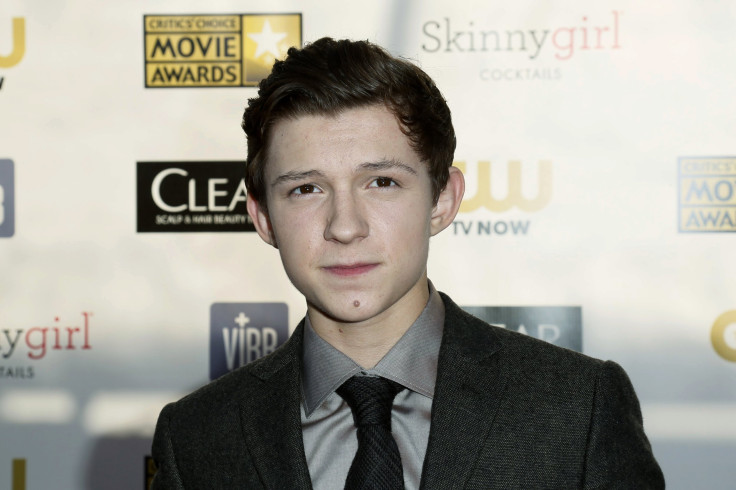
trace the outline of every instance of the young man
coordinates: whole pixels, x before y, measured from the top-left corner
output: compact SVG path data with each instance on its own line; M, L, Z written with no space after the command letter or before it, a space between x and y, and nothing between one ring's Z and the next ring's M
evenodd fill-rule
M452 163L456 141L448 106L430 78L417 67L367 42L335 41L326 37L288 55L260 85L258 97L250 100L242 123L248 139L247 169L248 208L260 237L279 251L287 276L306 299L307 314L286 344L272 354L223 377L161 411L152 450L159 469L152 488L306 488L329 489L356 488L664 488L663 478L644 433L638 402L625 372L619 367L486 324L465 313L428 281L426 269L430 237L445 229L456 216L464 191L463 175Z

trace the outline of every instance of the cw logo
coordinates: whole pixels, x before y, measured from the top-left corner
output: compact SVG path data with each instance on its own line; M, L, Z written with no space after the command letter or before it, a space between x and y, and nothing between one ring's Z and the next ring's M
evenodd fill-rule
M462 201L459 212L464 213L471 212L481 207L485 207L491 211L498 212L506 211L515 206L522 211L530 212L537 211L543 208L550 202L552 194L552 164L548 161L538 161L538 187L537 196L532 199L526 199L521 193L521 161L508 161L508 191L505 199L497 199L492 196L491 189L491 161L479 161L477 168L477 193L472 197ZM454 164L466 175L466 162L454 162Z
M25 19L23 18L17 17L12 19L12 30L13 48L9 55L5 56L0 55L0 68L9 68L14 66L21 61L25 53Z

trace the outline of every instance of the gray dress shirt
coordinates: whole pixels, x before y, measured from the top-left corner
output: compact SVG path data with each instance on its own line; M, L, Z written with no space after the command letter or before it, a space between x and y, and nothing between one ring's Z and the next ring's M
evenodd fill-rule
M406 388L396 396L392 411L392 431L401 455L406 490L418 489L430 430L431 414L437 371L437 364L444 324L444 303L431 283L428 303L418 318L401 338L374 368L365 370L316 334L307 317L304 330L301 421L304 446L312 485L317 490L342 490L351 464L358 447L356 432L350 407L334 391L346 380L356 374L380 376L396 381Z

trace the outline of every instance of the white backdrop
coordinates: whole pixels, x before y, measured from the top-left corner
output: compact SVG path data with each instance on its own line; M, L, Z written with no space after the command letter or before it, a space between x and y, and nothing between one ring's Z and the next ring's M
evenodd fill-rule
M301 34L272 20L272 33L283 29L307 42L326 35L371 40L419 63L436 81L452 108L459 143L455 158L467 174L466 202L454 225L432 241L429 269L431 281L463 306L573 306L582 308L583 353L619 362L627 369L640 396L647 431L670 488L733 488L736 441L736 317L736 256L733 252L736 217L736 103L731 93L736 81L736 3L712 1L501 2L379 1L358 4L334 1L245 1L29 2L5 0L0 5L0 159L3 216L0 233L0 488L63 488L143 488L154 423L161 406L209 380L211 309L213 303L286 303L291 329L305 313L303 301L282 272L277 253L251 232L137 232L137 162L239 161L245 158L245 140L239 125L242 111L254 88L145 88L144 15L235 14L261 23L260 13L301 15ZM267 63L270 54L251 42L242 53L255 62Z

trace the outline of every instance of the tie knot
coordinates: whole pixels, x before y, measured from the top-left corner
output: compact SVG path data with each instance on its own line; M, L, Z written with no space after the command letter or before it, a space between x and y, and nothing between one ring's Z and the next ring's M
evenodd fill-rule
M349 379L335 391L349 404L357 427L363 427L369 425L381 425L390 429L391 423L391 411L394 398L403 388L400 384L382 377L361 376L357 375Z

